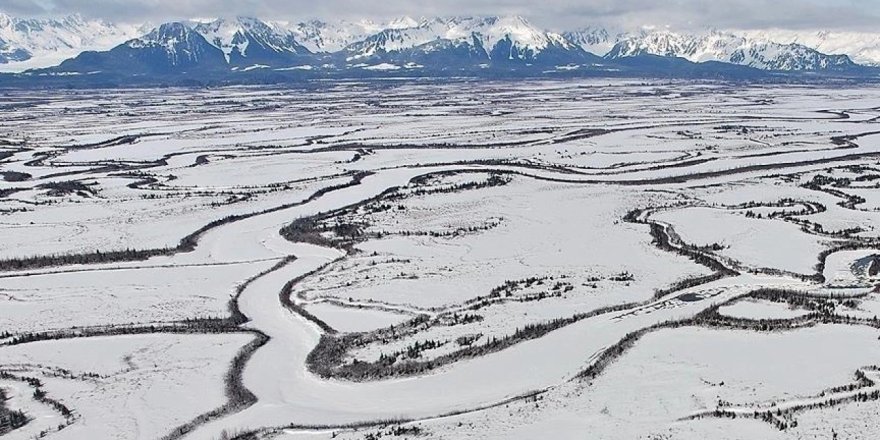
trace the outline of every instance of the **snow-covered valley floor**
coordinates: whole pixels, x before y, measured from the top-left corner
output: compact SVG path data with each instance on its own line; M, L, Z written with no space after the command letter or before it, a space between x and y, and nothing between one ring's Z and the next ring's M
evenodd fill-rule
M442 438L739 439L872 438L880 431L880 89L861 87L754 86L597 80L588 82L452 83L390 82L316 84L302 89L254 88L8 92L0 107L0 439L315 439Z

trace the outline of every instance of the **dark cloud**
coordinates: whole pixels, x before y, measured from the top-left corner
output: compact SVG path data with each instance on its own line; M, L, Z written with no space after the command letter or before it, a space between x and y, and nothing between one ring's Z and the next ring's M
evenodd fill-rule
M876 30L876 24L880 22L880 0L664 0L441 0L427 1L397 0L369 1L321 0L62 0L1 0L0 9L14 15L31 16L49 16L80 13L86 16L126 22L161 21L195 17L250 15L272 19L300 20L313 18L334 19L372 18L381 19L403 16L520 14L542 26L559 29L598 25L613 25L627 27L647 25L681 28L713 27L755 29L773 27L796 29L811 29Z

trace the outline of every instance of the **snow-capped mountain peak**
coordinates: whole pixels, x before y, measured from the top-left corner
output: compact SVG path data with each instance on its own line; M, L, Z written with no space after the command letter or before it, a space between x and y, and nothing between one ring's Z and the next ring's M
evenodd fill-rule
M222 50L228 60L231 52L237 50L241 52L245 52L247 47L247 40L243 38L244 27L238 18L231 19L219 18L210 21L202 22L194 21L192 25L196 31L200 33L209 43Z
M55 19L26 19L14 17L0 12L0 70L21 70L25 68L47 67L86 50L106 50L124 41L144 33L144 26L118 25L100 20L89 20L77 14Z
M130 40L123 45L137 54L142 49L145 57L153 59L161 59L170 66L192 66L197 65L203 60L214 60L213 54L215 49L208 44L206 40L187 23L181 22L164 23L142 37Z
M405 16L389 21L384 27L388 29L403 29L415 27L419 26L420 21L408 16ZM425 21L424 17L421 22Z
M266 22L252 17L237 17L230 19L222 18L207 22L195 23L194 30L199 33L210 43L222 51L226 57L227 62L234 63L245 58L253 59L275 55L298 55L309 54L308 50L297 42L294 33L277 23Z
M700 33L680 33L665 29L646 28L636 33L623 36L605 56L610 59L616 59L644 55L654 55L684 58L693 62L717 61L747 66L765 70L785 70L808 71L843 68L853 66L852 61L844 55L827 55L796 43L780 44L768 40L746 37L729 32L711 29Z
M463 30L482 40L484 49L490 50L503 40L509 40L516 48L539 51L551 44L551 39L547 33L533 26L524 18L520 16L503 16L499 17L493 17L466 19L459 22Z
M799 44L826 54L844 54L850 57L856 63L873 66L880 66L880 33L819 30L815 31L797 31L774 29L767 30L753 30L737 31L736 33L758 40L771 41L781 44Z
M424 19L415 26L406 28L386 29L351 45L346 48L350 60L363 59L379 55L410 50L420 50L424 52L435 52L441 48L463 48L471 54L482 52L486 59L532 59L550 47L565 50L580 51L561 35L544 31L534 26L521 16L490 16L486 17L458 16L460 17Z
M569 31L562 34L566 40L587 52L598 55L604 55L610 51L615 45L619 38L606 28L588 26L575 31Z
M0 28L6 28L11 26L13 22L13 20L11 16L0 11Z
M118 60L94 69L124 69L125 59L138 58L142 66L148 59L172 66L208 64L211 69L244 71L248 69L273 67L281 69L324 66L335 69L374 65L405 66L432 66L439 69L484 67L496 64L514 64L552 68L620 64L648 66L628 59L645 55L682 58L693 63L714 61L766 70L801 71L847 70L857 66L847 55L853 55L861 63L880 65L880 34L831 32L747 31L718 30L682 31L668 28L644 27L629 31L590 26L559 34L538 27L519 15L485 16L424 17L406 16L382 22L368 20L327 22L318 20L299 22L267 21L252 17L201 19L167 23L158 27L119 26L74 15L56 19L21 19L0 13L0 70L20 71L24 68L53 65L84 52L123 46L128 50L117 51ZM69 65L86 66L88 60L99 59L91 55Z
M292 32L299 43L314 53L324 52L326 53L339 51L346 47L371 35L388 28L383 24L364 19L356 22L344 21L329 22L318 20L314 20L293 24L286 24L286 28Z
M154 47L164 47L171 51L180 44L191 43L196 35L187 24L180 22L165 23L154 29L149 33L141 37L130 40L125 44L131 48Z

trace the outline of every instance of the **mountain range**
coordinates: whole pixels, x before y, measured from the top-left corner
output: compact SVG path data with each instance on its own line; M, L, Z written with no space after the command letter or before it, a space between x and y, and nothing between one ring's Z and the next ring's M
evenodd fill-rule
M113 24L99 20L88 20L76 14L58 19L25 19L13 17L0 12L0 71L21 71L26 69L46 67L57 64L64 60L89 50L107 50L125 41L147 33L152 26L148 24L138 26Z
M539 28L520 16L402 18L382 23L365 20L328 22L317 20L295 23L244 17L180 21L155 25L120 25L74 16L57 19L21 19L0 14L0 70L33 77L97 74L134 77L175 75L231 77L245 73L336 72L458 73L480 71L507 72L610 72L655 73L663 76L712 75L751 75L787 73L836 74L877 76L880 66L880 34L777 31L725 31L712 29L696 32L682 32L653 28L623 31L594 26L558 33Z

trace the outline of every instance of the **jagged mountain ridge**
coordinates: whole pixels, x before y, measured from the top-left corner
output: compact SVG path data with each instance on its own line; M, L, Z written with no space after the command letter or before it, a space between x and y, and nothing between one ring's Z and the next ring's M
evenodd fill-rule
M196 70L217 69L224 69L228 67L223 51L210 43L190 26L180 22L164 23L143 37L132 39L108 51L100 52L91 51L85 52L74 58L65 61L56 69L62 72L75 72L84 73L110 71L124 71L139 74L149 73L156 74Z
M386 64L392 68L411 67L467 67L495 65L544 65L549 67L602 65L645 56L679 57L694 63L718 62L774 71L838 71L858 67L847 55L828 55L793 41L776 43L757 33L736 33L713 30L696 33L680 33L662 29L642 29L636 32L617 31L596 27L561 33L550 32L536 27L520 16L402 18L384 23L367 21L330 23L319 21L296 23L264 21L248 17L167 23L142 36L130 39L101 55L89 52L63 63L60 68L76 68L78 72L95 72L111 66L125 67L124 60L139 60L131 65L144 72L180 70L278 68L300 67L341 69ZM14 46L1 38L13 31L0 32L0 56L13 63L28 56L22 49L21 36ZM0 15L0 29L9 28L12 18ZM55 22L87 22L80 17ZM111 31L99 31L100 35L115 34ZM147 66L147 59L158 65Z
M298 28L292 30L280 23L269 23L251 18L221 19L205 22L178 22L164 25L143 37L133 39L104 54L86 53L61 65L59 69L76 68L80 73L118 64L108 59L117 56L132 58L131 50L143 49L151 52L140 58L155 60L158 64L156 71L199 68L198 61L205 60L205 67L215 69L219 65L217 52L205 49L206 44L219 51L224 62L234 68L282 68L297 64L309 63L343 68L353 65L396 63L422 67L424 63L440 65L472 65L486 63L579 62L599 59L567 41L562 35L539 30L520 17L457 17L453 18L400 19L380 31L347 45L337 52L313 52L297 41ZM320 32L312 32L312 47L320 47L317 43L326 41ZM99 66L89 66L89 62L98 61Z
M293 32L278 25L247 17L239 17L232 19L219 19L208 22L199 22L191 24L193 30L203 36L208 42L222 51L228 63L234 65L239 65L259 63L287 62L292 61L299 57L311 55L309 50L298 42Z
M279 26L290 30L301 44L314 53L330 53L337 52L354 43L387 29L397 29L415 26L417 22L408 16L385 23L379 23L369 20L362 20L353 22L342 20L333 22L314 20L298 23L278 22Z
M680 57L693 62L717 61L747 66L765 70L798 71L811 71L852 68L856 65L845 55L828 55L795 43L783 44L735 35L731 33L713 30L703 34L685 34L662 30L645 30L638 34L625 36L618 41L605 56L608 60L647 54Z
M798 31L772 29L756 31L734 31L737 34L765 41L771 41L781 44L796 43L824 53L845 54L858 64L880 67L880 33L828 31Z
M343 50L348 60L368 59L394 53L407 52L413 54L428 55L450 49L478 60L503 62L510 61L534 61L549 54L557 54L566 53L575 59L586 55L580 48L567 40L562 35L542 30L532 25L521 16L509 17L460 17L423 19L413 26L387 29L348 46Z
M26 19L9 16L0 12L0 66L5 70L10 70L18 66L22 68L47 67L87 50L104 50L109 49L131 38L144 34L152 26L147 25L141 26L119 25L99 20L88 20L77 14L57 19Z

